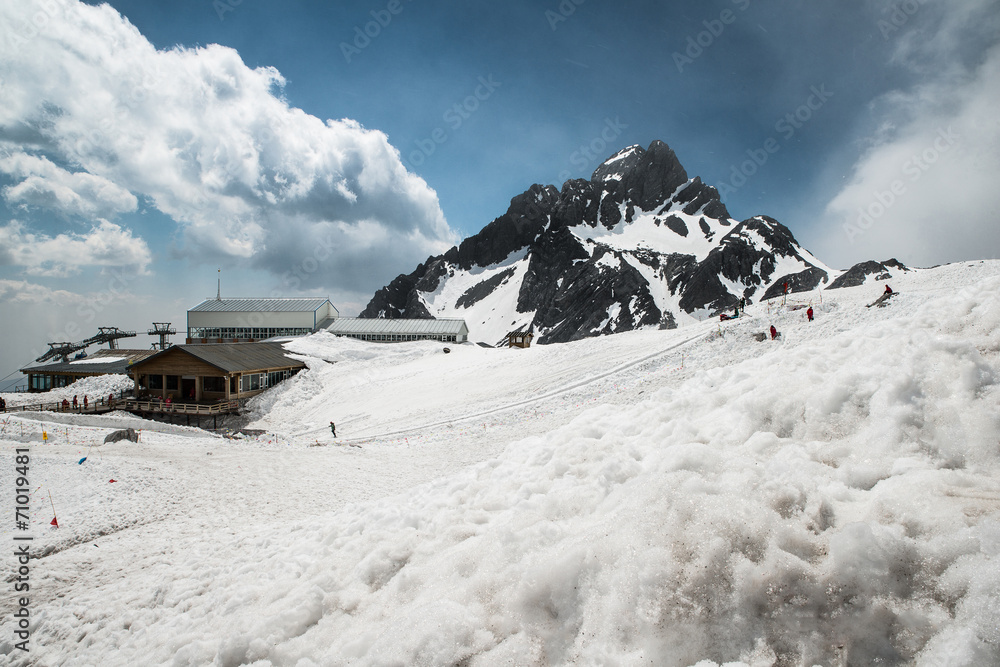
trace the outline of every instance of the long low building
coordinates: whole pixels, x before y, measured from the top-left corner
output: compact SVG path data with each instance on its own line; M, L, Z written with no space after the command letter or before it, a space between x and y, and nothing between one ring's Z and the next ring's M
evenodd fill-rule
M350 318L345 317L334 320L325 330L336 335L374 342L400 342L422 340L434 340L444 342L464 342L468 340L469 330L464 320L460 319L400 319L378 318Z
M206 345L175 345L130 366L130 373L133 378L137 397L143 394L180 401L211 401L241 399L254 395L292 376L306 366L303 362L293 358L278 342L259 342Z
M253 342L275 337L306 335L325 328L340 315L328 298L320 297L293 297L289 298L224 298L208 299L187 311L187 332L186 343L191 344Z
M79 359L23 368L21 372L28 376L28 392L42 392L67 386L82 378L113 374L128 375L130 365L149 357L157 352L152 350L115 349L101 349L90 355Z

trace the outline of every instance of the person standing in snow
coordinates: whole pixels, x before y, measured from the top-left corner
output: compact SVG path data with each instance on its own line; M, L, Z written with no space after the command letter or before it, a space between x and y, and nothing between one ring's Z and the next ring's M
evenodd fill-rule
M72 402L72 406L75 411L78 407L78 402L77 395L74 395Z
M89 396L85 395L83 401L83 406L84 410L87 410L88 406L88 397Z
M814 317L814 312L812 307L810 306L806 312L807 316L809 322L813 321Z
M772 324L770 327L770 335L772 340L776 339L778 335L778 333L775 326Z
M334 438L337 438L336 434L335 423L331 421L330 424L331 431Z

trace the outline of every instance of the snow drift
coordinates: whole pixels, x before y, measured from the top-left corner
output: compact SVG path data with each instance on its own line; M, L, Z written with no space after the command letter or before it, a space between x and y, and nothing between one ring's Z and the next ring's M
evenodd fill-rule
M25 657L2 645L14 664L425 665L789 665L844 664L988 665L1000 663L1000 414L1000 262L913 272L892 285L902 293L886 309L863 308L879 284L826 292L814 323L792 309L749 308L745 317L687 344L682 370L674 357L631 366L606 379L513 411L545 411L560 423L509 443L497 453L380 497L341 499L337 507L315 507L321 486L410 475L425 443L429 462L442 438L474 455L491 430L476 420L451 434L415 434L409 446L378 441L370 431L362 448L307 448L305 439L271 445L234 443L228 463L216 462L201 484L250 486L289 514L255 524L255 500L228 512L243 522L214 523L206 516L215 505L190 482L192 504L169 512L157 531L100 544L107 563L82 571L73 561L92 558L83 544L34 562L42 585L32 632L38 652ZM269 398L272 428L288 413L280 392L298 393L311 374L353 364L350 377L365 373L357 341L311 339L314 366ZM654 336L665 344L683 339L680 331L653 331L553 346L590 362L592 378L606 370L601 350L615 338L641 358ZM533 372L521 352L493 350L461 356L468 368L485 368L492 354L507 354L507 369L490 376L497 395L514 403L519 379ZM330 404L365 387L341 377L314 389ZM297 461L285 483L262 489L260 467ZM220 444L169 439L180 463ZM36 448L40 466L57 478L70 466ZM784 332L782 341L757 343L751 335L773 322ZM403 355L404 349L372 345L370 354ZM376 381L389 368L372 364L369 373ZM434 365L426 365L421 381L434 381ZM425 363L422 353L395 366ZM105 490L94 483L80 498Z

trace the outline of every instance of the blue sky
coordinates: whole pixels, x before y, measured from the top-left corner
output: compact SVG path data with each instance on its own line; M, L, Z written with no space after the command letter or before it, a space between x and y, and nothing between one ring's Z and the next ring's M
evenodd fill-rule
M0 99L0 308L4 339L0 377L33 359L53 340L78 340L109 324L145 331L153 320L183 324L185 310L213 293L221 266L224 295L315 294L330 296L345 315L359 311L378 287L483 227L532 184L587 178L599 162L625 146L663 140L673 148L689 173L719 187L731 214L738 219L766 213L788 225L805 246L833 266L893 256L916 266L996 255L1000 142L999 4L996 0L804 1L766 3L755 0L608 3L597 0L492 3L403 0L268 3L249 0L83 3L0 1Z

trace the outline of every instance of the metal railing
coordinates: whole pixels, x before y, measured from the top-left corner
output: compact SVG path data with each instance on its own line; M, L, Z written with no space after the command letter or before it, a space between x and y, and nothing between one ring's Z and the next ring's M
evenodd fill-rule
M109 400L109 396L102 396L92 400L88 399L86 403L78 401L75 405L67 399L53 402L46 402L32 403L16 406L7 405L4 411L8 413L16 412L41 411L92 414L119 409L125 404L124 391Z
M144 399L126 398L123 391L119 396L110 400L105 396L92 401L88 399L87 403L79 402L75 405L67 400L33 403L16 406L7 406L6 413L43 411L79 414L95 414L117 410L162 414L217 415L239 412L241 402L237 399L225 400L212 403L189 403L169 402L157 399Z

